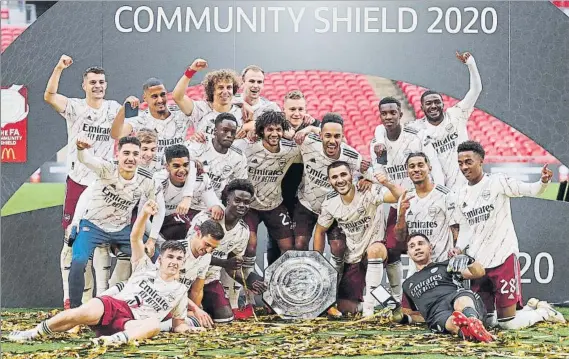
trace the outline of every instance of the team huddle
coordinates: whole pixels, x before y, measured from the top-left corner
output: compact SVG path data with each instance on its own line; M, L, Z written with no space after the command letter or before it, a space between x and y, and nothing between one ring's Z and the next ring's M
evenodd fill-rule
M517 239L510 212L510 197L541 195L551 180L552 172L544 165L539 183L526 183L498 174L483 173L484 150L479 143L468 140L467 123L483 87L473 55L455 54L470 72L470 88L462 101L445 110L441 94L427 90L420 99L426 117L403 125L401 103L395 98L385 97L378 103L381 121L370 144L371 162L344 141L344 121L338 113L326 113L319 121L308 114L306 100L298 89L285 95L283 108L261 96L265 75L260 66L247 66L240 74L227 69L208 72L203 79L206 100L191 99L185 92L194 74L207 68L207 61L198 58L187 68L170 94L177 106L168 106L168 91L160 79L150 78L143 85L143 100L149 107L140 111L141 100L131 95L122 104L105 98L107 83L103 68L91 67L83 75L84 99L68 98L57 92L61 73L74 62L63 54L49 80L43 98L66 120L68 132L66 195L62 225L65 231L61 260L65 310L30 330L11 332L9 340L23 341L84 326L92 327L102 344L149 338L162 331L181 333L204 329L253 315L255 297L268 289L263 276L256 272L257 240L267 240L269 266L288 250L324 252L328 242L331 264L338 272L337 302L326 314L336 317L360 313L365 317L373 316L379 303L372 292L381 285L385 271L393 298L400 304L392 318L403 324L423 321L435 332L456 334L466 339L486 342L494 340L487 328L519 329L541 321L566 321L547 302L531 299L524 307L522 302ZM408 254L414 273L403 282L401 254ZM267 229L268 239L257 236L261 221ZM241 291L246 299L246 306L238 305ZM117 259L111 274L112 255Z

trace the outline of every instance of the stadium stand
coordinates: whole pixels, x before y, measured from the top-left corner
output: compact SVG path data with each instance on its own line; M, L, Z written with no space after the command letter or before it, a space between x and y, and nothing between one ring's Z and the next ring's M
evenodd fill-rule
M362 75L324 71L287 71L267 74L264 97L276 102L282 107L284 95L290 90L299 89L305 94L308 105L308 112L316 118L321 118L324 113L331 111L338 112L346 119L345 130L348 142L365 156L369 155L369 144L376 126L380 123L377 105L379 99L366 77ZM490 161L529 162L536 158L552 164L557 161L542 148L523 134L500 121L496 118L477 109L472 115L468 128L470 137L482 143L488 151ZM2 53L30 24L7 24L10 20L10 10L2 7L1 45ZM420 108L420 96L424 89L418 86L401 82L397 82L415 113L417 119L424 116ZM204 99L204 93L201 86L197 85L188 88L187 93L191 98ZM569 1L552 1L554 5L562 9L569 15ZM445 107L451 106L458 101L444 95ZM170 94L168 104L175 106ZM56 2L50 2L50 6Z
M488 162L529 162L540 156L539 162L553 163L557 161L541 147L526 136L493 116L489 115L478 109L475 109L468 123L468 130L470 138L480 142L485 148L489 155ZM421 118L425 115L421 109L420 96L426 90L421 87L399 81L397 83L404 93L409 103L415 112L416 118ZM443 95L443 99L446 108L450 107L456 104L459 100Z

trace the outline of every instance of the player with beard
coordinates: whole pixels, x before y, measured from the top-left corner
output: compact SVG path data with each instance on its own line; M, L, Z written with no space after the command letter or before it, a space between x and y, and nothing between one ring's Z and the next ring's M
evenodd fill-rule
M537 308L545 308L550 315L546 316L535 310L516 310L522 306L522 299L519 261L517 257L519 252L519 245L512 219L510 204L510 197L537 196L543 193L552 179L553 173L546 165L542 169L540 181L533 183L525 183L502 174L485 174L483 170L485 151L479 143L474 141L465 141L458 146L458 165L468 184L458 190L453 204L468 223L473 233L469 241L460 241L451 254L461 254L468 245L467 253L481 263L487 275L472 283L472 289L480 294L484 301L488 314L497 311L498 325L504 329L519 329L544 320L555 321L564 323L565 319L546 302L538 302Z
M83 216L79 224L79 231L72 247L72 258L69 277L70 301L71 308L75 308L81 306L81 298L84 288L84 277L85 267L89 258L97 246L117 244L124 253L131 254L129 239L132 225L131 218L133 210L143 196L150 200L154 200L157 190L148 171L138 166L140 154L140 141L134 137L124 137L119 140L118 151L118 164L96 157L89 153L90 143L85 137L80 137L76 143L78 160L95 173L97 177L92 184L92 194Z
M250 105L245 103L240 107L232 103L234 96L241 85L239 77L233 70L227 69L218 70L207 73L202 83L206 96L206 100L193 100L188 97L185 92L194 74L198 71L207 68L207 62L202 59L196 59L177 83L172 93L174 100L182 112L191 118L195 131L192 137L200 142L205 142L205 135L213 135L215 118L221 113L227 112L234 115L238 123L238 129L242 126L244 122L252 121L252 110Z
M321 206L321 210L314 235L314 250L323 253L325 246L324 236L332 225L336 224L345 234L345 252L342 259L345 264L338 287L338 309L342 312L356 313L362 311L365 317L373 315L376 300L371 293L376 287L380 285L383 278L383 262L387 260L388 254L384 243L385 225L383 203L396 203L403 192L402 188L390 182L384 174L377 174L376 179L382 186L374 184L369 190L362 192L357 190L353 182L353 164L341 160L330 163L327 169L327 177L333 190L327 193L326 197ZM363 300L363 309L359 306Z
M78 308L64 311L49 319L42 322L34 329L12 332L7 338L12 341L23 342L65 331L80 325L89 325L97 334L96 344L120 344L150 338L158 334L160 321L171 312L175 332L184 333L192 330L185 322L188 302L184 285L176 281L187 250L178 242L168 242L163 246L158 265L154 265L146 255L142 241L145 223L150 216L156 213L156 204L149 200L144 206L141 216L137 220L130 235L130 246L132 250L132 261L134 274L124 286L120 292L95 298ZM203 233L214 240L220 241L204 230Z
M457 165L457 146L468 139L467 126L468 119L474 110L475 104L482 90L482 82L473 56L468 52L461 54L457 52L456 57L467 66L470 74L470 89L462 100L452 107L445 111L442 96L437 91L425 91L421 97L421 107L426 117L412 122L408 125L423 131L434 147L438 155L445 177L445 186L455 191L466 183L464 177L460 175L460 171Z
M241 149L248 160L247 167L249 180L253 183L255 190L255 197L245 218L251 233L244 259L243 266L245 276L252 272L255 266L257 242L257 231L259 223L263 222L267 228L267 232L277 241L281 253L294 248L294 240L291 220L288 212L282 201L281 183L285 174L292 163L300 161L300 148L293 142L283 138L283 133L290 128L283 112L265 111L255 122L255 130L257 137L262 140L251 143L247 140L238 140L234 144ZM254 303L254 296L248 292L248 303ZM224 287L231 287L232 283L224 283ZM236 299L232 299L232 306L236 305Z
M422 132L410 127L402 127L401 122L402 115L401 102L391 97L385 97L378 104L382 125L378 125L370 145L370 152L372 159L373 172L384 172L395 183L408 190L413 188L413 183L408 177L406 164L407 156L413 152L422 152L426 154L429 162L434 183L444 185L444 176L435 150L430 142L425 139ZM401 260L401 255L406 249L404 242L398 243L396 239L395 228L397 217L397 204L391 206L386 225L386 241L389 252L389 260L387 264L387 274L394 298L401 301L402 297L402 290L403 272ZM384 151L387 158L384 163L381 158Z
M298 192L299 202L295 209L294 215L295 225L295 250L308 250L310 239L320 213L322 204L328 193L333 190L328 178L327 166L336 161L343 161L350 164L351 169L364 173L368 166L356 150L342 142L343 136L343 120L339 114L329 113L323 116L320 135L310 133L302 139L307 130L303 130L297 137L303 142L300 147L304 169L304 176ZM345 236L335 222L327 231L328 242L331 249L333 264L340 274L342 272L343 261L345 246Z
M430 176L431 166L428 157L422 152L413 152L407 157L406 166L409 177L415 187L403 194L398 204L398 216L395 231L398 243L406 243L409 233L422 234L429 238L429 242L432 247L431 256L434 262L441 262L447 260L449 251L454 247L459 235L459 224L457 220L461 217L455 213L454 202L449 203L450 190L442 185L433 183Z
M261 294L266 288L263 278L254 272L249 273L247 278L243 279L241 274L242 258L245 252L250 236L249 228L243 219L247 212L254 197L254 188L251 182L245 179L237 179L231 181L224 189L221 197L223 203L226 207L224 218L218 221L225 230L225 236L217 249L213 252L210 265L204 280L199 278L192 284L192 292L198 296L191 299L198 305L202 304L205 311L210 314L215 323L228 323L234 319L232 308L226 294L231 288L224 288L221 283L222 273L231 278L235 278L241 284L245 281L248 289L252 290L255 294ZM201 212L195 218L195 224L210 218L208 212Z
M199 160L203 164L204 174L198 176L194 185L186 185L184 191L190 190L193 194L190 202L186 199L191 197L186 195L179 206L184 211L189 212L192 217L199 212L208 209L203 200L207 189L213 190L218 199L220 199L222 191L230 180L235 179L247 179L247 160L242 151L233 145L237 131L238 123L234 115L230 113L220 113L215 120L215 127L213 136L206 136L206 142L202 143L194 140L190 140L185 144L189 150L190 158Z
M282 135L284 138L293 139L296 132L310 126L320 127L320 121L313 118L306 111L307 106L305 97L300 90L295 90L285 94L283 110L286 118L290 125L290 129ZM304 166L302 163L293 163L285 175L281 185L283 203L294 222L294 210L298 202L298 189L302 181ZM269 237L267 245L267 264L270 265L276 261L280 255L280 251L276 242L269 232Z
M484 304L478 294L463 288L462 281L481 278L485 273L482 265L469 256L463 255L456 256L449 260L438 262L432 259L432 246L427 236L419 233L412 233L407 244L409 257L415 264L418 271L405 280L403 284L405 295L412 308L419 311L432 331L436 333L446 333L457 334L465 339L487 342L491 342L494 338L485 328L481 320L485 314Z
M66 189L62 223L62 227L66 233L60 257L60 264L64 294L64 308L69 308L69 294L68 279L71 260L71 247L68 243L68 236L71 232L70 226L80 197L83 192L97 177L94 173L77 160L77 149L74 143L79 136L89 137L95 155L110 161L113 157L113 142L109 134L111 125L120 107L116 101L104 99L108 85L104 69L100 67L90 67L83 74L82 88L86 94L84 99L70 98L58 93L58 89L60 78L64 69L68 68L73 62L72 58L62 54L48 81L44 94L44 100L66 120L68 136L67 157L67 165L68 175L66 181Z

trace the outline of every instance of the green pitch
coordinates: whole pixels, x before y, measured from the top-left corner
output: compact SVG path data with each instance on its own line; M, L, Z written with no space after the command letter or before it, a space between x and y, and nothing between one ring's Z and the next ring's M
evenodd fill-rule
M283 321L273 316L259 316L257 322L253 319L220 326L206 332L190 334L185 336L176 334L161 334L152 340L119 348L103 348L93 346L89 340L94 335L86 328L78 335L64 334L42 341L24 344L9 343L2 339L3 357L10 358L154 358L304 358L416 358L420 359L445 358L483 358L487 359L510 358L569 358L569 325L543 323L532 328L515 332L496 332L497 342L486 344L464 342L455 337L431 334L423 326L405 326L389 324L386 319L378 317L368 321L348 320L337 321L324 318L293 323ZM25 329L33 327L37 322L51 316L56 312L11 310L2 314L2 336L12 329ZM569 309L561 309L565 316L569 316Z
M1 210L1 216L6 216L29 211L62 205L64 199L65 185L61 183L24 183L6 203ZM552 183L541 197L545 199L555 200L558 193L559 183Z

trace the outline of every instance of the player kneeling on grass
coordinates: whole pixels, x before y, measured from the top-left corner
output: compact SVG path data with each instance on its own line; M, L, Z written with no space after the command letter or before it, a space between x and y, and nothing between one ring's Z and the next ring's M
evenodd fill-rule
M77 308L67 310L39 324L35 329L11 332L7 339L13 341L24 341L68 330L78 325L87 325L97 332L98 342L103 344L118 343L126 343L130 340L138 340L152 337L160 332L159 322L172 312L174 332L186 332L192 330L185 322L188 304L187 287L176 280L184 263L186 250L179 241L168 241L162 246L156 266L145 253L143 238L146 220L157 212L157 204L150 199L144 206L143 213L137 218L130 236L131 240L133 273L122 291L112 296L103 296L95 298Z
M205 279L201 283L202 291L198 293L197 298L190 298L198 305L203 305L203 309L210 315L215 323L228 323L234 319L234 313L226 293L234 289L227 286L223 286L221 280L222 274L235 280L256 295L262 294L266 289L263 278L253 271L245 276L242 267L244 254L248 244L250 236L249 228L243 219L247 212L255 194L255 190L251 181L244 179L235 179L228 183L220 196L225 207L223 219L216 221L224 228L225 234L219 246L213 251L211 261ZM201 211L194 219L194 223L200 223L211 218L211 214L206 211Z
M384 174L377 174L376 179L382 186L374 184L369 190L362 192L358 190L353 182L352 171L348 162L342 161L335 161L328 166L328 179L333 189L323 201L314 236L314 250L323 253L325 246L325 234L335 221L346 237L346 250L344 256L345 264L338 288L338 309L343 312L357 313L361 311L365 317L373 315L376 302L371 292L380 285L383 278L383 264L387 259L387 250L384 243L385 223L383 208L383 203L396 203L403 192L403 188L389 182Z
M489 342L493 340L492 336L485 328L482 321L485 315L484 303L478 294L463 288L462 280L478 279L485 275L485 271L482 265L467 255L459 255L442 262L432 262L432 246L428 238L424 234L415 233L410 235L407 245L409 258L416 264L417 272L403 282L404 293L411 307L420 312L430 329L436 333L448 333L457 334L465 339ZM410 318L406 315L401 323L408 323Z

